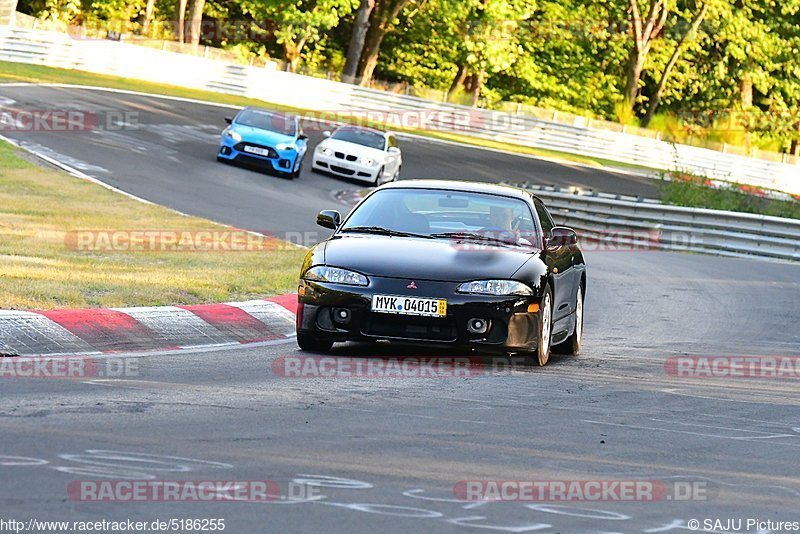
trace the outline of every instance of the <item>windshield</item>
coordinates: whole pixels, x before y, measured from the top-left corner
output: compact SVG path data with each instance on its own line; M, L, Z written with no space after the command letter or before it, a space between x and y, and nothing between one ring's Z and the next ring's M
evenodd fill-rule
M442 190L410 189L387 189L376 192L363 202L352 214L339 231L344 233L353 232L394 234L404 234L431 238L476 241L525 246L535 246L539 241L536 235L536 230L528 204L520 199L490 194Z
M288 116L255 109L244 109L236 116L235 123L242 125L270 131L291 136L295 135L296 127L294 118Z
M380 150L384 150L385 146L385 139L383 135L379 133L359 128L344 127L335 131L331 137L333 139L349 142Z

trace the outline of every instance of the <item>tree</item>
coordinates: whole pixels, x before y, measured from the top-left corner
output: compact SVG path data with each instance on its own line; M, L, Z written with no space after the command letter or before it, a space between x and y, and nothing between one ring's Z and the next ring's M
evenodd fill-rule
M689 40L696 35L700 26L708 13L709 5L709 0L701 0L702 3L691 22L689 30L681 37L662 72L660 78L656 92L649 99L647 111L642 121L642 126L647 127L650 123L658 107L665 90L668 81Z
M342 18L352 12L356 0L297 0L293 2L284 0L242 0L241 5L244 12L259 20L271 20L276 28L274 35L283 49L284 58L290 71L295 72L301 60L306 47L321 40L325 32L337 26Z
M186 31L185 22L185 15L187 4L187 0L178 0L177 21L177 38L180 43L184 42L185 38Z
M385 36L393 27L398 16L411 0L376 0L371 16L365 39L364 45L358 65L357 76L360 80L360 85L365 86L369 84L377 63L381 45Z
M192 0L192 5L190 13L190 20L187 34L185 40L186 43L194 45L199 45L200 33L202 22L203 11L206 0Z
M369 21L371 13L375 6L375 0L361 0L355 19L353 28L347 51L346 61L342 75L342 81L349 83L353 83L358 71L359 61L361 57L367 33L370 23Z
M649 5L647 17L642 19L638 0L630 0L630 8L631 32L633 43L630 50L626 73L626 83L624 93L624 103L628 109L633 110L637 99L641 79L648 55L655 39L661 34L668 17L669 9L667 4L668 0L647 0Z

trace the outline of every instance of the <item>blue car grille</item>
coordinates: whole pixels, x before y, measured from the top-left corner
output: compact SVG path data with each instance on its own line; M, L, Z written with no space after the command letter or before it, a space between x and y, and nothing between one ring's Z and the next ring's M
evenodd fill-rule
M257 156L272 158L278 158L278 155L274 148L266 146L253 143L245 142L240 142L233 146L237 151L242 152L250 156L259 157ZM263 156L259 154L253 154L246 151L244 147L253 147L258 148L269 151L267 156Z

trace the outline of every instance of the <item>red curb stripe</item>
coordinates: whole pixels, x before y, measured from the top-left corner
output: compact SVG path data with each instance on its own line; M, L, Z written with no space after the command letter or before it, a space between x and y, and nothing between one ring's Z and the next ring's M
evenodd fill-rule
M294 314L298 313L297 312L298 304L298 294L286 294L266 299L264 299L270 302L273 302L283 307Z
M224 304L208 304L206 305L198 305L178 306L181 308L190 311L228 336L241 343L249 343L276 339L280 337L266 325L240 308Z
M132 350L147 350L165 348L173 345L160 337L156 333L127 314L112 309L59 309L54 310L35 312L60 325L99 351L106 352L116 352Z

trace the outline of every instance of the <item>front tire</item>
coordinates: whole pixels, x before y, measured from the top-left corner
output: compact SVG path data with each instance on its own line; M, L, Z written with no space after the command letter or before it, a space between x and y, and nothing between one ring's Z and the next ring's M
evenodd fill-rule
M373 183L373 186L377 187L382 184L381 183L381 179L384 173L384 167L381 167Z
M306 352L325 353L329 352L333 346L333 342L316 338L311 335L298 332L297 335L297 343L301 350Z
M583 324L583 303L584 299L583 294L583 289L580 285L577 292L575 311L575 327L572 335L563 342L553 347L554 351L562 354L577 355L580 351L582 342Z
M535 354L539 366L543 366L548 363L551 350L552 326L552 292L548 284L545 288L540 307L538 321L538 333L537 348Z
M295 178L299 178L301 174L302 170L302 160L299 159L295 164L295 166L294 170L290 173L290 177L294 179Z

